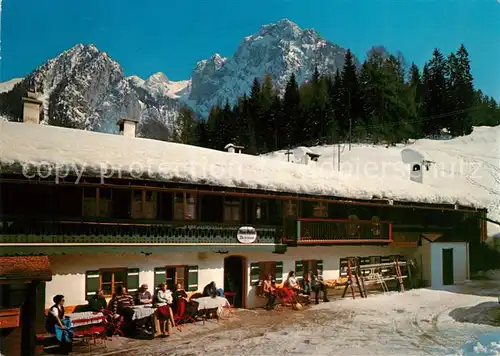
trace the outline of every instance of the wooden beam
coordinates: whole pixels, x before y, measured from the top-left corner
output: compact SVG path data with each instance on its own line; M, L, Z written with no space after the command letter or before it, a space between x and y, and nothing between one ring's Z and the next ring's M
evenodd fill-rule
M81 182L78 186L89 187L98 187L118 189L128 189L187 193L209 195L218 195L240 197L250 197L266 199L291 200L300 201L321 202L335 204L394 208L460 212L473 212L486 211L486 209L480 209L472 207L455 209L455 205L449 204L441 204L442 206L433 206L426 203L394 201L393 204L386 203L374 202L367 200L355 200L329 196L320 197L297 193L295 194L283 192L273 192L265 193L261 192L251 193L236 191L246 189L244 188L233 188L217 187L224 190L216 190L213 187L210 191L206 185L202 188L182 188L160 187L141 185L135 185L103 184L99 183ZM40 184L53 185L56 183L49 181L18 179L0 178L0 183L29 184ZM58 186L74 186L75 182L59 182Z

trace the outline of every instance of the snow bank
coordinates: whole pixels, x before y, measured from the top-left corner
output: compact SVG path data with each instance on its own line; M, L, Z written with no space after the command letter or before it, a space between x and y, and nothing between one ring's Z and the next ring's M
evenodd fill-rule
M500 126L495 127L475 127L473 132L469 135L448 140L432 140L428 139L414 140L411 145L399 145L394 147L354 144L350 152L346 144L341 147L341 154L340 175L350 176L354 175L361 181L365 178L384 180L394 177L409 181L409 166L403 163L401 157L401 150L408 147L414 148L426 156L430 160L436 162L430 166L430 171L424 171L424 181L423 186L443 191L453 191L456 195L465 196L472 196L478 204L487 208L489 212L488 216L493 220L500 221ZM320 155L319 166L328 170L338 170L337 160L338 152L338 146L311 146L309 150ZM305 153L305 147L298 147L290 157L292 162L300 162L301 158ZM265 156L277 160L286 161L287 157L283 149ZM488 223L488 232L490 236L500 233L500 226Z
M460 204L469 206L484 207L485 199L469 191L468 186L433 184L419 184L398 176L389 174L384 176L363 174L363 172L337 172L324 166L291 164L286 162L278 162L270 157L259 157L242 154L235 154L180 144L63 128L59 127L7 122L0 122L0 145L2 149L0 159L4 170L8 166L22 168L25 175L33 177L42 175L46 177L53 176L56 180L69 174L81 176L90 175L106 178L129 176L136 179L149 179L243 188L361 199L386 199L432 203ZM372 148L374 161L379 162L387 157L374 153L378 148Z

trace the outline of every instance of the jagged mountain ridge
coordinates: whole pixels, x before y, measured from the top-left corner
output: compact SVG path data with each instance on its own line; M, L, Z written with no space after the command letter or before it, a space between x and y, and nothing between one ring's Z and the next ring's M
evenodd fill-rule
M239 96L249 92L254 77L262 78L269 72L276 87L282 92L290 75L294 72L300 84L311 77L316 66L322 73L333 72L343 66L345 50L321 38L317 32L311 29L302 30L291 21L285 19L273 24L262 26L259 32L247 37L243 40L232 58L225 58L217 54L198 62L189 80L175 82L169 80L161 71L144 80L136 76L125 77L120 65L106 54L92 45L79 44L43 64L14 86L12 90L0 94L0 113L18 120L22 115L21 98L29 88L43 93L44 109L44 123L111 133L117 132L116 123L121 116L139 118L139 135L159 139L171 139L174 131L179 110L183 105L189 105L201 118L207 118L211 106L227 102L235 103Z

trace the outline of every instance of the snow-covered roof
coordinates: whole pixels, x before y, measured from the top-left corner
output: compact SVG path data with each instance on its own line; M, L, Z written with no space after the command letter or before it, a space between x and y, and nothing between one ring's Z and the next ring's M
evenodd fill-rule
M137 179L181 182L217 186L339 197L355 199L385 199L431 203L447 203L481 207L467 191L431 187L394 176L378 177L359 176L348 173L340 173L332 169L326 169L320 165L305 165L278 161L269 157L243 154L235 154L187 145L71 129L45 125L32 125L0 121L0 160L3 172L24 167L24 174L35 177L38 171L47 176L49 170L53 177L66 175L101 176L105 178L131 177Z

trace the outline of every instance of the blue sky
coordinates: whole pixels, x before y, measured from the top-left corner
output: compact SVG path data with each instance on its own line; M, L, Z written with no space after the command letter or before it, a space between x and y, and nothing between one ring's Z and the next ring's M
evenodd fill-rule
M420 66L429 59L433 48L438 47L446 54L457 49L461 43L465 44L470 54L476 86L500 100L500 0L383 0L254 0L250 1L236 0L143 0L3 0L2 23L2 57L0 81L23 76L48 59L78 43L93 43L119 62L128 76L133 74L145 77L160 70L173 80L188 79L197 61L207 58L215 52L231 57L243 37L258 31L261 25L287 17L303 28L315 28L324 38L350 49L361 58L372 45L384 45L390 50L400 50L408 62L414 61Z

